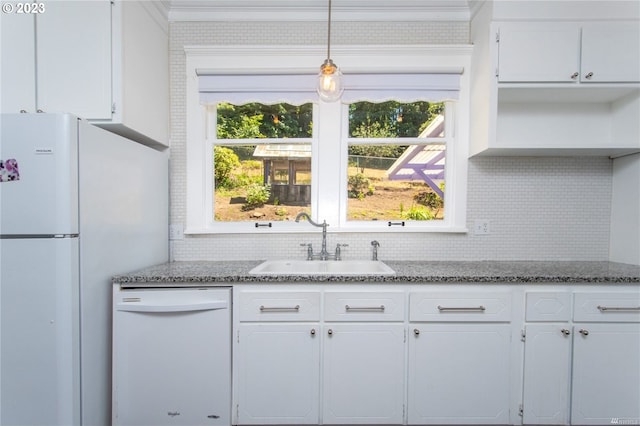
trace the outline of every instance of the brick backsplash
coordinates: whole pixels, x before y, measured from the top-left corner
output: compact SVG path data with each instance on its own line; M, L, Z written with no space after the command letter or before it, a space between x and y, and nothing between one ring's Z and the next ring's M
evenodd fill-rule
M371 254L371 239L380 241L379 258L386 260L607 260L609 252L609 227L612 161L604 157L480 157L469 160L467 221L469 234L431 233L328 233L329 244L344 243L350 245L342 250L344 258L368 258ZM298 23L294 22L270 23L172 22L170 28L171 122L170 175L171 223L184 223L186 199L185 118L185 59L183 45L271 44L324 44L327 26L321 22ZM320 235L308 234L273 235L198 235L171 242L171 260L240 260L290 257L304 259L305 251L298 244L305 242L319 243ZM332 44L462 44L468 43L468 23L458 22L419 23L415 22L397 23L336 22L332 27ZM475 235L472 228L476 220L489 220L490 231L488 235Z

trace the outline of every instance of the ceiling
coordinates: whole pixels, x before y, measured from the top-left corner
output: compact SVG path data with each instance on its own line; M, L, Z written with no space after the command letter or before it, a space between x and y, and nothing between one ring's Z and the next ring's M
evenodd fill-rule
M161 0L170 21L323 21L327 20L328 0ZM468 21L475 6L482 1L472 0L332 0L332 20L337 21L460 21Z

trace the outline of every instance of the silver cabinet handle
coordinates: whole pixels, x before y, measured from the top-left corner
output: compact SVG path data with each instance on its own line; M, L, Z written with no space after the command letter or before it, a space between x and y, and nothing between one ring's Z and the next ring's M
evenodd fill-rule
M261 312L290 312L288 311L298 312L300 309L300 305L298 305L291 307L266 307L262 305L259 308Z
M310 333L313 337L316 333L316 330L315 329L311 329Z
M467 311L472 312L474 311L483 312L487 309L485 307L481 305L476 307L445 307L438 305L437 308L440 312L455 311Z
M333 330L332 329L328 329L328 335L332 336L331 335L333 334Z
M379 311L383 312L385 311L385 307L384 305L376 306L372 306L354 307L349 305L345 305L345 311L347 312L362 311Z
M640 306L636 307L612 307L602 306L598 305L597 308L600 312L615 311L625 311L636 312L640 312Z
M593 76L593 72L590 72L585 75L585 79L586 79L590 80Z
M571 79L576 80L578 78L579 74L578 72L574 72L571 76Z
M419 336L420 334L420 330L416 328L416 329L413 330L415 336Z
M565 329L561 329L561 333L565 336L569 336L571 334L570 331L571 330Z
M588 336L589 335L589 331L585 329L580 329L579 332L581 334L584 336Z

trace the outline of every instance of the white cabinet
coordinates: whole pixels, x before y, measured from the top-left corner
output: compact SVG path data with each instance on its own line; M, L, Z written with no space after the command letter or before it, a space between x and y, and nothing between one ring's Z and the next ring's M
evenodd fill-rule
M315 291L280 292L258 291L241 292L238 309L240 322L237 332L235 349L236 353L236 409L237 424L317 424L319 420L320 364L320 293Z
M610 424L613 419L640 419L640 351L640 292L588 293L575 293L574 298L574 314L572 396L571 423L581 425Z
M569 402L571 363L571 328L566 324L528 324L525 329L524 381L522 410L523 414L523 424L547 424L558 425L569 424Z
M317 424L319 411L320 347L320 331L317 323L300 324L296 323L244 324L239 326L237 347L238 376L237 419L238 424Z
M551 424L556 425L569 424L571 364L572 345L570 320L571 316L571 293L564 291L554 292L527 292L526 297L525 317L526 323L524 337L525 343L524 366L523 402L522 406L523 424Z
M168 145L169 100L168 55L168 24L153 2L96 0L84 2L72 1L43 1L44 12L39 14L2 14L2 98L0 106L3 113L34 112L65 112L72 113L114 132L149 145Z
M533 14L543 14L544 6L532 3L527 14L509 17L506 21L495 20L487 4L471 20L471 37L474 47L471 90L474 95L471 100L470 155L553 155L598 155L615 157L640 152L640 71L640 21L621 17L626 11L626 6L619 3L608 8L607 15L616 16L607 21L595 2L581 5L580 20L574 20L569 16L551 16L546 19L532 18Z
M511 297L509 292L480 293L463 292L449 293L410 293L410 329L408 367L408 424L510 424L510 352L512 331L509 322L511 318Z
M404 341L405 329L403 324L348 324L327 324L324 331L323 382L323 424L403 424L405 373L404 364Z
M276 291L262 291L250 290L240 292L237 306L239 322L237 329L235 378L236 424L360 424L404 424L405 380L405 329L404 320L405 304L403 291L301 291L280 289Z
M640 362L640 292L578 292L572 295L568 292L535 292L527 294L526 316L525 341L523 403L523 424L609 424L614 419L636 419L640 417L640 387ZM572 303L569 296L573 296L573 325L567 308Z
M85 118L111 119L111 5L108 0L90 2L54 1L44 2L44 13L30 15L14 14L3 14L2 19L2 85L3 89L2 112L35 112L39 110L47 112L70 112Z
M572 408L571 413L572 425L593 425L610 424L613 419L640 419L640 324L606 324L577 325L574 329L574 348L572 384Z
M496 31L498 35L498 62L497 73L499 82L544 82L617 83L640 82L640 22L597 22L587 23L565 22L519 22L517 23L500 23Z
M402 424L404 419L405 359L404 292L363 291L355 292L327 291L324 295L324 325L323 380L323 424Z

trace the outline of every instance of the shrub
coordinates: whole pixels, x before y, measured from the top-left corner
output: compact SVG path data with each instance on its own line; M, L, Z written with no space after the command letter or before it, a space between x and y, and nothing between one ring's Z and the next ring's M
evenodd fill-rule
M348 182L348 194L349 198L355 198L362 199L368 195L373 195L374 189L369 180L364 174L360 173L349 177Z
M430 220L434 219L433 213L429 210L423 207L416 206L412 206L410 209L405 212L402 212L402 218L410 220Z
M268 200L270 196L270 187L267 185L251 184L253 185L248 186L246 192L246 202L243 206L243 210L250 210L264 205Z
M414 200L419 204L423 205L432 209L438 209L443 207L443 201L438 194L432 191L422 192L414 195Z

